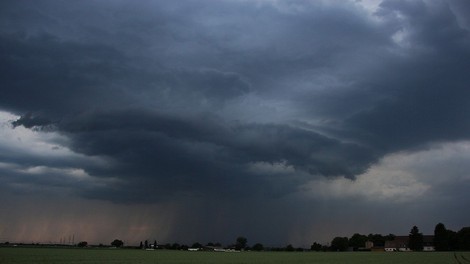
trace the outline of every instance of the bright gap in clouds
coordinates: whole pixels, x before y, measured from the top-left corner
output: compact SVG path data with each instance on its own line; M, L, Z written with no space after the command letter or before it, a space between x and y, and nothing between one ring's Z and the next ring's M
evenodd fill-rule
M0 153L3 153L2 158L2 162L0 162L1 182L19 191L53 190L52 187L58 187L66 189L73 189L78 182L81 187L98 187L117 182L112 178L99 178L91 176L85 169L81 167L84 164L101 167L105 167L109 162L105 158L99 157L89 157L72 151L65 145L68 139L64 136L52 131L43 131L40 129L29 129L22 126L13 127L12 122L21 117L0 110Z
M468 186L470 182L470 141L435 144L428 149L412 152L400 152L387 155L365 173L357 176L355 180L343 178L319 178L311 181L303 187L306 194L317 198L328 199L339 199L358 198L387 203L410 203L410 201L426 200L430 202L436 197L446 197L451 199L460 194L449 192L453 189L459 189L458 186Z
M364 8L371 14L372 14L377 11L382 0L355 0L356 3L360 5Z

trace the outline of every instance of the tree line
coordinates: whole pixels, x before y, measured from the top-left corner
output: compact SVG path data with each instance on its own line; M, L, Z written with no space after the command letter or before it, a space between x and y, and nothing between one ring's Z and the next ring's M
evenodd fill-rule
M301 247L295 247L290 244L284 247L266 247L260 243L256 243L249 247L247 238L242 236L237 237L234 243L224 247L224 249L262 251L266 250L273 251L303 251L307 250L316 251L335 251L358 250L365 250L366 241L371 241L375 247L384 247L386 241L392 241L397 237L393 234L384 235L380 234L373 234L365 235L356 233L349 237L334 237L331 242L325 245L315 242L310 246L310 249L305 249ZM457 231L447 229L443 223L438 223L434 230L433 243L436 251L470 250L470 227L464 227ZM222 248L221 243L216 243L208 242L205 246L200 243L196 242L190 246L177 243L170 244L170 243L159 245L155 239L152 244L147 240L140 242L139 247L131 246L126 246L130 248L152 249L187 250L191 248L204 249L211 249ZM424 237L417 226L413 226L410 231L408 237L408 247L414 251L419 251L423 250L424 242ZM113 247L120 248L125 246L123 240L115 239L109 245ZM82 241L75 245L81 247L89 247L87 241ZM2 246L10 246L10 242L5 242ZM99 247L105 247L105 245L100 244Z
M311 250L316 251L335 251L358 250L364 249L367 241L371 241L375 247L384 247L386 241L393 241L397 237L393 234L386 235L376 234L363 235L356 233L349 238L347 237L336 237L331 241L330 245L325 245L315 242L311 245ZM438 223L435 227L434 231L433 244L436 251L470 250L470 227L463 227L457 232L447 229L444 224ZM408 237L408 247L414 251L422 251L424 246L424 237L417 226L413 226L410 231Z
M451 230L446 228L444 224L440 223L436 225L434 232L434 245L437 251L442 251L465 250L470 250L470 227L466 227L462 228L457 232Z
M327 251L366 250L365 247L367 241L373 242L374 247L382 248L385 247L385 242L394 240L396 236L393 234L384 235L380 234L373 234L365 235L356 233L349 237L335 237L329 244L325 245L315 242L311 245L309 250L314 251ZM434 246L436 251L470 250L470 227L465 227L456 232L446 228L444 224L438 223L435 227L433 241ZM308 250L301 247L295 247L290 244L284 247L266 247L260 243L256 243L252 246L249 246L245 237L241 236L236 239L235 243L224 247L236 250L243 250L262 251L266 250L275 251L303 251ZM187 250L190 248L222 248L222 244L209 242L205 246L198 242L194 243L190 246L186 245L181 245L177 243L170 244L158 245L156 241L152 244L147 241L140 243L139 248L146 249L151 248L155 248L175 250ZM414 251L419 251L423 250L424 242L424 237L417 226L413 226L410 231L408 237L408 247ZM119 239L118 244L115 239L112 244L119 247L123 245Z

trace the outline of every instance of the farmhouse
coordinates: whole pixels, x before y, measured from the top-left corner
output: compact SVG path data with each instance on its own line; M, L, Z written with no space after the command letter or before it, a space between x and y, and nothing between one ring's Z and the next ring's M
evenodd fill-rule
M423 251L435 251L434 242L434 236L430 235L426 235L424 236L423 237Z
M409 247L409 237L407 236L396 236L394 240L388 241L385 242L385 251L390 252L397 251L401 251L406 252L411 250ZM423 251L435 251L433 240L434 240L434 236L430 235L427 235L423 236Z
M409 238L408 236L396 236L394 240L386 241L385 244L385 251L389 252L396 251L411 251L408 246L408 242Z

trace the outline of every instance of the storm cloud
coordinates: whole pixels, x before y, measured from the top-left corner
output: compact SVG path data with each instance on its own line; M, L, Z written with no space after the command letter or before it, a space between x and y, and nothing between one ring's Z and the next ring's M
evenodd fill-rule
M118 208L126 208L135 214L159 219L160 226L150 228L143 219L133 219L126 230L125 220L112 223L132 242L144 239L130 235L136 226L142 226L142 236L179 240L208 239L227 241L240 234L267 243L296 243L304 245L338 234L348 236L350 232L406 232L415 222L397 221L387 230L381 219L391 215L379 205L386 204L400 209L413 220L413 207L423 215L431 214L430 207L420 202L425 196L444 207L442 196L457 209L466 206L470 197L459 189L470 185L469 175L454 167L466 168L470 130L468 85L470 81L470 6L464 0L342 1L228 1L142 1L138 3L127 1L34 2L4 1L0 6L0 108L1 112L0 177L2 196L20 207L27 206L27 197L39 197L51 218L60 215L73 223L69 208L53 211L54 194L69 202L88 219L109 219L122 216ZM469 213L454 213L443 209L433 213L429 219L417 218L429 232L434 224L446 220L450 225L463 226L470 218ZM0 223L11 223L22 214L9 205L10 216L2 215ZM110 208L108 212L104 209L95 215L85 213L85 207ZM0 229L0 238L27 239ZM191 218L198 231L174 227L188 224ZM98 241L112 235L110 231L88 238ZM38 239L56 239L43 232L35 231ZM207 232L206 222L215 222L211 232ZM169 222L174 226L165 231L162 225ZM82 228L80 232L84 238L91 233ZM431 153L443 157L435 161ZM343 226L345 217L353 220ZM156 209L150 214L146 208Z

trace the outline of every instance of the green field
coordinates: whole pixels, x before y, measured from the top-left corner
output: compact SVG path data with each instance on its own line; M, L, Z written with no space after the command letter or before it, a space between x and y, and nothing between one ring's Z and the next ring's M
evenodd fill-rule
M387 263L394 264L420 263L433 264L453 263L460 264L470 264L470 252L436 252L396 253L374 252L346 252L342 253L326 252L241 252L237 253L219 252L198 252L159 250L155 251L120 249L65 249L43 248L0 248L0 264L19 263L24 264L67 263L76 264L109 263L115 264L122 263L144 264L148 263L175 264L248 264L252 263L261 264L282 264L294 263L305 264L309 263L324 264L348 263L375 264Z

